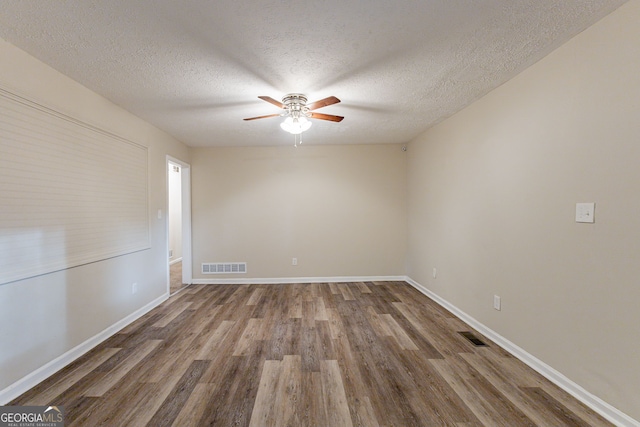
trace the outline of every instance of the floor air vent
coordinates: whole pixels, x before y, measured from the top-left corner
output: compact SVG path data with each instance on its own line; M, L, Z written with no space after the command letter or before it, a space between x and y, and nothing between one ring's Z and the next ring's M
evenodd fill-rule
M488 345L475 336L472 332L465 331L461 332L458 332L476 346L486 346Z
M247 272L247 265L246 261L241 263L202 263L202 274L232 274L236 273L241 274Z

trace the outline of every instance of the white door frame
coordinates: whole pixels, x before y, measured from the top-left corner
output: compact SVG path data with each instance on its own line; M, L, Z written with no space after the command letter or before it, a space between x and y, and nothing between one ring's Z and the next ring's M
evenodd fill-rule
M165 254L167 277L167 291L170 292L169 255L169 178L169 167L170 163L176 164L180 166L181 180L181 192L182 224L182 282L185 284L191 284L193 280L192 267L192 241L191 218L191 170L189 164L173 157L166 155L166 162L165 172L166 180L166 188L167 202L165 219L166 221L166 247Z

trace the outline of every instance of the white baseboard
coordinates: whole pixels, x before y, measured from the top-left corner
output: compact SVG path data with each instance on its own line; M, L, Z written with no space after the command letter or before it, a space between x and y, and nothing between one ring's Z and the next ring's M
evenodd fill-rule
M169 261L169 265L173 265L174 264L182 261L182 257Z
M70 350L27 375L4 389L0 391L0 405L5 405L9 402L35 386L72 362L131 323L150 311L169 298L168 293L156 299L92 337Z
M533 369L608 420L618 426L623 427L640 427L640 422L627 415L586 390L582 387L565 376L561 373L478 321L466 313L409 277L405 277L406 281L422 293L440 305L454 314L466 323L516 357Z
M334 277L295 277L273 278L247 278L193 279L191 284L282 284L305 283L331 283L354 282L379 281L405 281L407 276L336 276Z

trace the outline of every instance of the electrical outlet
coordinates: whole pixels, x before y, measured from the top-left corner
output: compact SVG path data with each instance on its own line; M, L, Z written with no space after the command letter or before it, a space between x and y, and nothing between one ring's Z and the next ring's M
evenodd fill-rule
M292 265L295 266L299 263L298 262L297 258L292 258Z
M497 295L494 295L493 300L493 308L496 310L500 311L501 309L501 297Z
M576 203L576 216L575 221L581 223L595 223L594 215L595 207L595 203Z
M437 277L437 270L438 269L434 268L433 269L432 275L434 279Z
M135 283L132 283L132 287L131 290L132 294L136 294L138 291L138 286L137 282L133 282Z

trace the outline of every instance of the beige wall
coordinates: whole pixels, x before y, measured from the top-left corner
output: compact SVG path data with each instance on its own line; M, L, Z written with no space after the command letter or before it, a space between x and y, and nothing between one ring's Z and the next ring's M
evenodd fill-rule
M200 274L202 262L247 262L248 274L227 277L238 278L340 277L351 276L384 276L403 275L406 243L406 185L405 154L399 145L309 146L287 147L201 148L192 150L193 240L194 277L201 279L218 279L225 276ZM298 266L292 266L292 257L298 258Z
M189 162L188 148L179 142L9 44L0 39L0 86L4 87L88 123L149 147L149 193L150 249L133 254L12 283L0 285L0 391L166 293L167 281L166 225L164 219L157 220L157 210L166 208L166 154ZM131 294L131 284L137 281L139 289L136 295Z
M622 411L640 420L640 177L640 1L632 1L578 36L512 80L469 107L423 134L408 146L408 189L409 234L407 275ZM596 202L596 224L574 223L576 202ZM502 296L502 311L492 310L493 294ZM431 276L434 266L438 272L436 280Z

